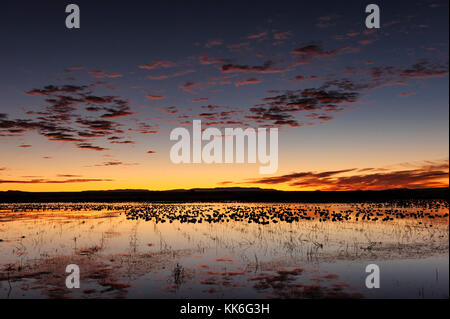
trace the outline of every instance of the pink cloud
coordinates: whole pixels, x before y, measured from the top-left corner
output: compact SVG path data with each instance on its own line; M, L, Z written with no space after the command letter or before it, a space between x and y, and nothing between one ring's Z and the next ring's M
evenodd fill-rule
M401 97L407 97L417 94L417 92L401 92L403 93L399 93L398 96Z
M246 37L249 39L259 39L265 37L267 34L267 32L261 32L256 34L252 34Z
M292 36L292 33L289 31L285 32L277 32L273 34L274 39L277 40L285 40Z
M149 99L153 100L157 100L164 99L165 97L161 95L152 95L150 94L146 96Z
M150 64L140 65L139 68L143 69L152 70L158 68L165 68L174 67L176 64L172 62L164 60L158 60Z
M260 80L259 80L255 78L250 78L246 80L240 80L235 83L235 86L238 87L243 85L254 84L260 83Z
M159 108L157 109L161 111L164 113L169 114L177 114L179 111L176 106L167 106L169 107Z
M186 83L180 86L180 88L186 92L192 93L193 91L192 89L197 86L198 86L198 83L192 82L186 82Z
M208 98L200 98L198 99L193 99L192 102L198 102L207 101L210 99Z
M222 66L221 69L223 73L240 72L244 72L265 73L279 73L284 72L287 70L285 68L277 69L273 68L274 63L271 61L267 61L261 66L236 65L231 64L227 64Z
M222 59L212 59L207 56L200 56L200 63L204 65L208 65L218 63L222 63L225 61Z
M183 70L175 73L171 76L173 77L177 77L182 76L192 73L193 73L196 71L192 69L186 69L188 70Z
M103 71L99 70L92 70L94 71L89 71L88 74L89 74L95 78L119 78L123 76L122 74L114 73L107 73Z
M168 76L166 75L151 75L147 76L148 79L155 80L163 80L168 78Z

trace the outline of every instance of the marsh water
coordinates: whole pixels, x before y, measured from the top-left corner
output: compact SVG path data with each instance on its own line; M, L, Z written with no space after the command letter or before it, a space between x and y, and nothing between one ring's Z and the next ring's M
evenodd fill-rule
M115 203L0 204L0 298L449 298L449 210L447 201L403 201L386 203L307 204L303 203L182 203L171 204L151 203ZM366 288L366 267L374 263L380 268L380 288ZM80 288L66 288L66 267L71 263L80 268Z

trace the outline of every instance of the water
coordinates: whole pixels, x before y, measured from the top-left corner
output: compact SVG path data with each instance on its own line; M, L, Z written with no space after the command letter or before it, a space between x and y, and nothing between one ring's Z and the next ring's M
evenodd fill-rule
M351 204L258 204L226 203L154 204L125 203L113 204L96 203L82 204L61 203L55 204L0 204L0 298L449 298L448 202L428 201ZM67 264L79 265L81 273L81 289L67 289L65 284ZM377 264L380 269L380 289L368 289L365 285L366 274L365 269L368 264Z

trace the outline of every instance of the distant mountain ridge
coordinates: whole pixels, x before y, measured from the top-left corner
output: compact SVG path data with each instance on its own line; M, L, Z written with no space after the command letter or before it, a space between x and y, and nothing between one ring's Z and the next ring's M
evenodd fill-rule
M284 191L271 189L231 187L220 187L218 188L208 188L180 189L160 191L124 189L100 191L62 192L36 192L6 191L0 192L0 203L37 202L153 202L216 202L227 201L250 202L343 202L376 201L419 199L434 199L449 200L449 188L415 189L395 189L376 191Z

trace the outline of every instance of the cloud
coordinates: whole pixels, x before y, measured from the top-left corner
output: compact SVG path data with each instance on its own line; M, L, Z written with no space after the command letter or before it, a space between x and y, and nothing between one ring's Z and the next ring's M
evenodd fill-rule
M199 59L200 59L200 63L204 65L209 65L219 63L223 63L226 61L223 59L217 59L211 58L207 56L200 56Z
M298 55L318 55L323 54L323 50L321 46L317 45L309 45L302 47L292 50L292 53Z
M88 75L89 74L93 77L98 79L105 78L118 78L123 77L123 75L118 73L107 73L103 71L99 70L94 70L92 71L88 71Z
M59 126L49 121L43 120L36 121L30 120L25 120L19 119L17 120L0 120L0 131L5 132L5 131L10 133L9 137L10 136L19 136L27 131L32 130L36 130L42 135L46 137L50 140L57 141L78 141L82 140L75 135L76 131L74 129L64 126Z
M215 120L217 115L219 114L217 113L201 113L197 115L199 116L197 117L203 118L209 120Z
M208 112L203 112L196 115L203 120L202 125L209 126L216 125L214 126L231 125L246 125L241 120L241 116L242 110L238 109L235 109L231 107L223 107L217 106L210 105L206 106L201 107L208 109ZM214 111L220 108L227 109L223 111Z
M108 149L103 147L97 146L95 146L89 143L80 143L76 145L78 146L77 147L81 149L86 149L98 151L103 151Z
M120 161L108 161L100 164L96 164L92 166L97 167L107 167L124 166L132 166L139 165L139 163L128 163Z
M343 173L354 171L356 169L344 169L346 170L328 171L319 173L309 172L301 172L278 176L272 177L268 177L249 181L249 183L266 184L277 184L290 182L295 181L306 178L313 177L322 178L326 178Z
M186 82L182 85L180 85L180 87L183 91L191 93L194 93L193 88L198 86L200 84L193 82Z
M113 140L115 141L111 141L110 144L135 144L136 142L131 140L127 140L121 141Z
M298 81L303 81L314 80L318 78L317 76L311 76L307 77L305 76L299 75L295 77L295 80Z
M73 178L78 177L76 178L81 177L83 176L79 175L65 174L64 174L58 174L57 177Z
M270 96L262 99L263 103L249 109L250 115L244 116L248 119L253 120L259 124L263 124L267 126L285 126L298 127L306 125L300 122L294 115L298 113L305 112L321 111L323 114L311 114L306 118L310 120L329 121L333 117L324 113L327 112L338 112L344 110L347 104L356 102L359 96L357 91L338 89L330 89L327 83L321 87L317 88L310 88L293 91L286 91L275 96Z
M192 102L200 102L207 101L210 99L208 98L199 98L197 99L193 99Z
M273 68L275 63L271 61L267 61L261 66L236 65L232 64L228 64L222 65L221 70L223 73L240 72L244 72L265 73L279 73L284 72L288 69L284 68Z
M175 114L179 113L179 111L176 106L169 106L167 107L163 107L157 108L164 113L169 114Z
M147 123L141 122L136 122L136 126L132 128L129 128L128 131L136 132L140 134L154 134L158 133L159 129L159 124L153 125Z
M436 63L432 63L429 61L423 60L407 68L403 69L399 71L399 77L410 78L423 79L437 77L442 77L448 75L449 70L448 66L448 62L445 64Z
M348 32L346 35L350 37L355 37L361 34L359 33L361 32Z
M166 97L161 95L155 95L149 94L145 96L148 97L146 98L153 100L158 100L163 99Z
M151 63L138 66L140 69L153 70L159 68L168 68L176 66L176 64L170 61L162 60L158 60Z
M162 75L151 75L147 76L148 79L153 80L163 80L169 78L169 76L164 74Z
M341 170L321 172L299 172L283 175L249 180L245 183L252 184L266 184L270 185L287 184L292 187L309 188L320 190L379 190L399 188L419 188L448 187L449 169L448 159L447 161L432 163L425 163L410 169L389 169L385 168L373 169L375 168L359 170L353 168Z
M109 132L113 131L117 130L116 129L119 125L115 122L107 120L95 120L83 119L79 119L75 122L89 129L94 135L101 136L108 135ZM91 137L93 136L88 136Z
M438 77L442 77L448 75L448 63L441 63L437 61L432 62L427 60L423 60L410 66L377 66L371 67L365 71L364 69L360 70L355 70L355 73L368 74L369 77L352 80L348 79L340 79L330 80L326 82L326 86L329 87L334 86L340 89L347 90L371 90L387 86L402 85L406 85L406 80L417 79L426 79ZM418 92L402 92L397 95L403 97L409 96Z
M27 92L26 93L26 94L31 95L35 95L50 96L55 94L74 93L75 93L86 90L89 86L81 86L69 85L59 86L50 85L46 86L42 89L34 89Z
M400 97L407 97L417 94L417 92L402 92L397 95Z
M129 102L130 101L121 99L114 97L110 97L108 98L112 98L109 103L113 104L109 106L103 106L102 108L106 113L102 114L101 117L104 118L115 118L127 116L134 114L133 112L130 112ZM93 102L95 103L99 103L100 102ZM100 103L102 104L105 102Z
M347 67L347 70L346 74L360 74L365 76L354 79L347 79L349 78L329 80L325 83L323 87L335 87L342 90L352 90L356 91L371 90L387 86L407 85L407 80L420 79L425 79L437 77L442 77L448 75L448 63L446 64L428 61L421 61L411 66L375 66L367 69L361 68L360 69ZM397 94L400 97L406 97L418 93L416 92L401 92Z
M151 80L163 80L171 78L179 77L192 73L197 72L193 69L185 69L187 70L183 70L175 72L171 74L150 75L149 74L146 78L150 79Z
M179 77L192 73L197 72L193 69L185 69L187 70L182 70L174 73L174 74L170 76L172 77Z
M291 31L287 31L285 32L276 32L273 34L273 38L276 40L285 40L293 36Z
M329 51L325 51L321 45L315 44L311 44L306 46L300 47L291 51L291 54L298 56L300 56L300 58L295 65L307 64L311 62L314 58L323 58L336 56L340 54L345 53L357 52L360 49L353 47L349 46L345 46L334 50Z
M256 84L260 83L260 80L259 80L255 78L250 78L246 80L240 80L235 83L236 88L237 87L250 84Z
M10 183L19 184L55 184L74 183L78 183L99 182L107 182L114 181L111 179L95 179L89 178L91 179L77 179L55 180L39 179L25 180L4 180L0 179L0 184L12 184Z
M132 115L128 100L115 96L95 95L92 91L93 86L89 85L85 86L67 85L60 86L48 85L41 89L34 89L24 93L33 96L41 96L46 104L38 111L27 111L28 119L8 119L7 114L0 114L0 135L20 136L29 131L36 131L50 141L75 142L78 148L93 150L105 150L106 148L93 145L92 141L98 138L114 134L118 135L123 134L122 124L113 120L115 119ZM86 111L91 115L86 117Z
M312 120L315 120L325 122L327 122L332 120L335 118L332 116L324 114L312 113L304 116Z
M259 39L263 38L267 36L267 32L259 32L261 33L252 34L247 36L248 39Z
M123 163L119 161L114 161L116 162L111 161L109 162L103 162L105 163L94 165L97 166L115 166L122 165Z
M383 80L386 82L393 79L403 80L406 79L425 79L438 77L442 77L448 75L448 63L443 63L436 61L421 60L413 65L406 67L383 66L370 68L370 73L373 79Z

